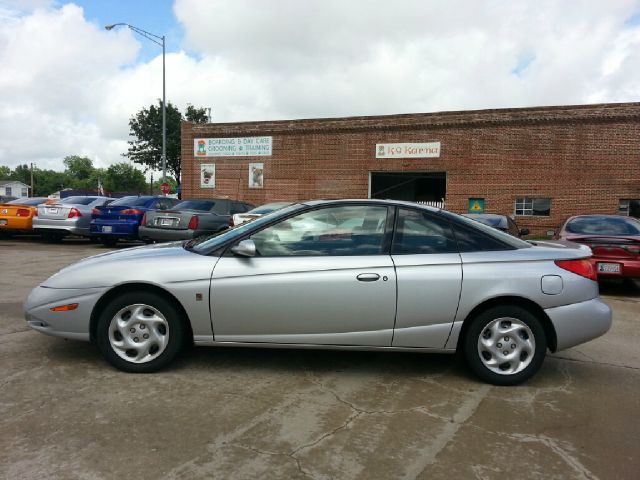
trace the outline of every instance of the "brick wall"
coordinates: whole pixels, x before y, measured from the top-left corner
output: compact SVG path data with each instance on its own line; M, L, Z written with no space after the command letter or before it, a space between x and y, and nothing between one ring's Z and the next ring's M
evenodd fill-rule
M516 217L517 224L537 235L554 228L569 215L583 213L617 213L619 199L640 198L640 103L617 104L397 115L387 116L195 125L187 123L182 124L182 181L184 198L227 197L242 199L257 205L278 200L302 200L316 198L367 198L369 185L369 172L399 172L422 171L447 173L447 210L466 213L469 197L485 198L485 212L513 214L515 197L551 197L552 203L550 217ZM271 157L193 158L193 138L273 136L273 151ZM437 158L413 159L375 159L375 143L430 142L441 141L441 156ZM248 189L248 163L264 163L264 189ZM200 189L200 163L214 163L216 167L216 189Z

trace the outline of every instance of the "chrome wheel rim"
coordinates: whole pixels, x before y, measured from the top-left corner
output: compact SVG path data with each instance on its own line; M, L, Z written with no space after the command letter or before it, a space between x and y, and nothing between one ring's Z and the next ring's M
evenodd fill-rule
M486 368L495 373L502 375L512 375L522 371L532 362L535 352L535 339L532 331L525 323L518 319L509 317L505 317L492 320L482 329L478 339L477 346L479 357Z
M109 331L109 341L113 350L120 358L132 363L146 363L158 357L165 351L169 340L169 324L161 312L154 307L144 304L134 304L123 308L116 313L110 322Z

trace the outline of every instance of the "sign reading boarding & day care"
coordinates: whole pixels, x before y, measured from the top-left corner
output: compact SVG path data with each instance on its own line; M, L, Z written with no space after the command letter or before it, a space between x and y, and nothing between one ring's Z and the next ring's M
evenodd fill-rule
M263 137L246 137L224 138L198 138L194 139L194 157L238 157L261 156L272 156L272 136L265 136Z
M404 143L382 144L376 144L376 158L433 158L440 157L441 146L441 142L432 142L430 143Z

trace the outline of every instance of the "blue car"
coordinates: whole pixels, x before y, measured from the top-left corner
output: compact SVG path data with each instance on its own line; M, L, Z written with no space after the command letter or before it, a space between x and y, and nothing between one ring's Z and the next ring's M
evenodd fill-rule
M138 240L138 229L144 215L149 210L159 209L163 210L172 208L180 200L159 196L128 196L119 199L107 205L94 208L92 212L92 219L90 225L90 234L92 238L97 238L106 246L114 246L119 239L132 240Z

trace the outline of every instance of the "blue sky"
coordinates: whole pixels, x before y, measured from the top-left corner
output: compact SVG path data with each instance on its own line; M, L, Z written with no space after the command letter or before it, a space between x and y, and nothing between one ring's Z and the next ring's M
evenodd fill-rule
M165 35L167 52L180 50L183 42L184 32L174 15L172 8L174 0L75 0L72 2L83 8L86 20L101 26L116 23L128 23L159 36ZM141 44L141 49L138 61L148 61L157 55L159 47L143 38L138 37ZM68 2L57 0L56 4L60 5Z
M162 97L162 50L155 44L123 27L105 32L104 25L125 22L166 38L166 99L183 111L188 104L212 108L213 122L228 122L370 115L640 101L640 0L607 0L605 9L602 0L446 0L129 0L0 0L0 166L34 162L41 168L60 169L66 155L86 155L102 168L123 160L129 138L129 118Z

